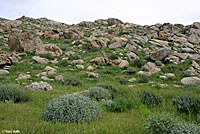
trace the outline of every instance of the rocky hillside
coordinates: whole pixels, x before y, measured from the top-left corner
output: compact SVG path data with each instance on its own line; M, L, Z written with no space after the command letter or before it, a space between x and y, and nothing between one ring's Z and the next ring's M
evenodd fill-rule
M172 24L168 23L162 24L157 24L149 26L145 25L145 26L138 25L131 23L125 23L120 20L114 18L110 18L106 20L100 19L93 22L88 22L84 21L75 25L70 25L50 20L46 18L35 19L24 16L15 20L0 19L0 68L1 66L0 75L9 73L9 68L12 64L22 62L23 57L26 57L30 52L34 53L32 59L41 64L47 64L50 62L55 64L55 65L62 61L67 61L70 63L75 63L73 67L82 70L88 70L87 74L98 76L95 72L99 65L102 66L118 66L122 68L122 74L127 72L127 68L134 66L137 74L142 74L150 76L156 73L161 72L157 78L162 79L168 79L168 77L179 77L174 79L180 80L184 84L199 84L200 82L199 76L200 72L199 62L200 60L200 23L196 22L191 25L185 26L181 24ZM183 65L187 63L183 68L179 68L180 74L176 76L178 65ZM46 59L49 57L39 57L45 54L55 57L52 59ZM90 55L90 52L95 52L99 54ZM20 74L22 77L27 74Z
M6 133L10 130L15 130L22 133L45 134L63 133L76 134L80 133L85 134L142 134L151 133L162 134L164 133L175 134L189 133L200 134L200 99L199 95L200 91L200 23L196 22L191 25L185 26L181 24L172 24L168 23L142 26L131 23L126 23L113 17L106 20L100 19L93 22L83 22L73 25L69 25L44 18L35 19L24 16L15 20L0 19L0 129L0 133Z

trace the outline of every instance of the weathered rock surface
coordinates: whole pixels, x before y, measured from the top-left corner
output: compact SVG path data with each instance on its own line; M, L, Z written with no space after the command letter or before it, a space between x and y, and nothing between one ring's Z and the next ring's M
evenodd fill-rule
M162 48L156 51L151 53L150 58L153 60L162 60L167 56L170 54L170 49L166 48Z
M25 88L35 91L36 90L45 91L52 90L53 89L51 85L50 85L46 82L41 81L39 82L35 82L31 84L26 86Z
M200 78L198 77L188 77L184 78L180 81L185 85L192 84L193 85L194 84L198 84L199 86L200 82Z

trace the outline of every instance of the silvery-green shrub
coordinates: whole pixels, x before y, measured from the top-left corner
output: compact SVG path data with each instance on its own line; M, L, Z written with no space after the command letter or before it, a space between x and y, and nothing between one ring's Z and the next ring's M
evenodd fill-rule
M182 123L179 123L175 124L175 125L171 130L170 134L200 134L200 127L196 125L192 124Z
M119 94L119 90L112 85L110 84L98 84L97 87L101 87L108 90L108 91L111 95L112 99L113 99Z
M10 83L4 84L0 83L0 101L6 102L4 101L8 100L12 100L14 103L19 102L24 102L28 100L28 96L26 92L21 90L18 86Z
M107 89L105 89L101 87L91 87L90 89L89 87L87 94L86 92L86 96L91 97L89 98L97 99L95 100L99 101L103 99L107 100L111 98L111 96Z
M149 106L156 106L162 103L163 100L161 96L157 95L156 96L153 92L146 90L139 90L138 92L138 96L139 96L142 103Z
M71 122L79 123L90 122L96 120L101 117L101 110L98 103L97 102L92 100L89 98L82 95L65 95L58 98L54 99L50 102L48 106L43 112L42 117L45 121L60 122L73 123Z

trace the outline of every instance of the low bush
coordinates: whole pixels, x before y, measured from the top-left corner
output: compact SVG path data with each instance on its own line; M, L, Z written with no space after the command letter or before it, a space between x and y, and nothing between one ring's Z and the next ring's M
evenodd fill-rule
M8 83L6 84L4 83L3 85L1 82L0 87L0 101L6 102L4 101L8 100L12 100L14 103L19 102L26 102L28 100L28 96L25 91L23 91L17 86L13 84Z
M149 81L149 80L148 76L144 75L139 75L139 81L137 82L142 83L148 83Z
M96 120L101 117L101 110L97 102L94 101L89 98L82 95L65 95L51 101L48 106L43 112L42 117L45 121L60 122L73 123L71 122L79 123L90 122Z
M82 83L78 80L73 78L65 78L64 81L64 85L69 85L76 86L80 86L81 84Z
M169 115L157 115L159 116L152 115L154 116L150 116L147 121L149 123L145 124L145 126L147 134L170 134L171 130L174 128L175 124L175 120Z
M113 101L109 100L103 102L104 105L108 111L113 112L123 112L127 110L129 110L133 108L135 103L133 101L131 98L123 96L117 96Z
M99 101L103 99L107 100L111 98L111 96L107 89L105 89L101 87L91 87L90 89L89 87L87 94L86 92L86 96L87 96L96 100Z
M142 66L141 70L142 68L142 71L149 71L149 70L146 66Z
M135 66L139 68L142 68L140 67L144 66L145 62L144 61L140 59L136 59L133 64L133 66Z
M146 128L146 132L149 134L199 134L200 132L200 127L196 125L192 124L185 123L179 122L171 116L169 115L160 115L156 116L152 115L154 116L149 117L148 122L145 126Z
M111 95L112 100L113 99L119 94L119 90L110 84L98 84L97 87L101 87L108 90L108 91Z
M191 113L196 115L199 111L200 109L200 101L197 99L193 97L187 96L179 96L177 97L172 100L172 104L175 105L176 105L177 109L179 112L183 112L187 114Z
M162 62L157 60L158 61L155 61L156 66L162 66Z
M126 78L122 76L120 78L120 84L126 84L128 82Z
M127 70L127 74L135 74L136 72L136 70L129 68Z
M55 58L56 57L51 55L53 54L47 53L43 54L40 54L40 57L46 58L50 60L54 60Z
M114 54L107 57L111 60L115 60L118 59L118 56Z
M147 90L139 90L138 92L138 96L139 96L142 103L149 106L156 106L161 104L163 100L161 96L156 95L152 92Z
M79 60L80 58L80 56L76 55L69 55L68 60L72 60L71 61L75 60Z
M61 67L65 67L69 65L69 64L68 60L60 60L57 64L57 66Z

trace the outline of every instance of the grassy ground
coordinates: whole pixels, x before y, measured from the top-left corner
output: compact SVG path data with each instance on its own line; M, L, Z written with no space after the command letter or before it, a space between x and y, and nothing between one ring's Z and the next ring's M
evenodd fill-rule
M123 76L127 79L134 77L138 79L140 77L136 74L130 75L126 74L122 74L123 68L107 66L100 66L96 67L94 72L99 74L99 78L88 78L86 74L87 70L79 70L75 68L75 64L71 64L70 66L62 66L57 69L57 75L61 74L65 77L72 77L81 81L82 85L78 87L68 86L64 86L57 81L47 82L53 86L53 90L45 92L27 90L28 94L30 98L28 102L15 104L10 101L6 102L7 103L0 102L0 134L4 130L18 130L23 134L67 134L65 133L74 134L125 134L141 134L145 133L145 128L144 126L148 117L153 114L169 113L174 115L181 120L189 122L195 122L195 117L178 113L172 103L172 98L182 95L189 95L194 96L200 99L200 92L196 89L191 87L185 88L177 88L173 85L177 84L180 85L180 80L183 76L182 71L188 68L190 60L188 60L183 64L177 65L171 71L170 64L163 68L161 72L155 74L149 77L150 81L149 83L140 83L136 82L123 85L119 84L120 76ZM108 112L101 104L102 110L103 108L102 118L89 124L58 123L46 122L41 119L41 115L44 109L48 105L49 101L62 95L84 90L85 90L100 83L106 83L111 84L117 88L122 92L128 92L131 96L135 106L130 110L120 113ZM8 81L20 85L22 89L26 85L36 81L41 81L41 79L35 75L44 71L44 69L47 65L42 65L34 62L31 58L30 52L28 56L22 59L22 62L12 65L9 74L0 76L0 81ZM137 91L142 89L149 90L163 97L163 104L159 106L151 108L141 103L137 95ZM115 51L111 49L104 49L100 51L89 51L86 53L79 52L79 48L74 48L74 51L83 58L85 62L82 64L86 67L91 64L90 61L93 57L101 56L105 53L110 56ZM174 72L177 77L173 79L165 80L166 81L159 79L159 76L165 73ZM26 73L28 72L33 76L26 80L21 80L17 81L15 80L20 73ZM63 41L56 41L52 42L60 45L65 45L71 47L67 44L64 44ZM133 66L128 67L136 70L137 72L140 68ZM161 88L159 84L168 84L168 86ZM51 63L47 64L55 68L57 65ZM114 53L120 53L122 49L117 49ZM55 77L55 75L49 75L49 77ZM133 85L133 87L128 87L128 85ZM43 42L50 42L46 40Z

